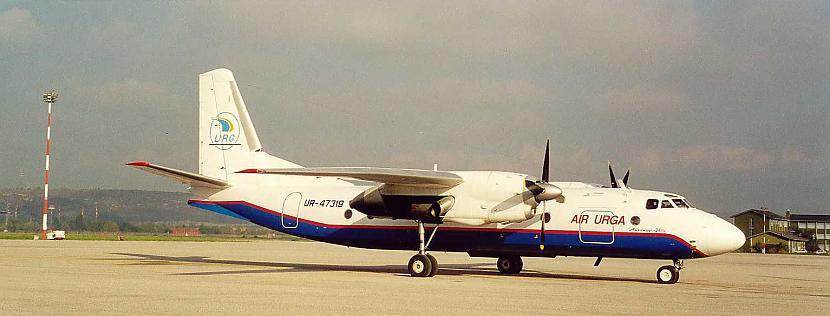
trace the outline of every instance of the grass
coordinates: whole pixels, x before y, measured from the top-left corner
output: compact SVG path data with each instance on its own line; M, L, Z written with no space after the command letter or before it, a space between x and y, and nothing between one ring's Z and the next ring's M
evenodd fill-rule
M289 240L294 241L303 239L287 235L277 234L275 238L252 237L232 236L210 235L195 237L173 236L160 234L155 235L151 234L125 233L101 232L67 232L66 236L66 240L94 240L115 241L119 240L120 235L124 241L179 241L202 242L239 242L261 240ZM31 240L35 234L26 232L0 232L0 239Z
M28 233L8 232L0 232L0 239L14 239L19 240L32 239L34 234L32 233Z

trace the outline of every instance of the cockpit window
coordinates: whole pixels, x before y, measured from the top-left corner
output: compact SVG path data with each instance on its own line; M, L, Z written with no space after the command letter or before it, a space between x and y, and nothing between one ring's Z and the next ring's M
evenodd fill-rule
M669 200L662 200L661 204L661 208L672 208L674 207Z
M680 199L672 199L672 200L677 207L682 208L689 208L689 206L684 200Z
M690 208L694 208L694 206L686 199L682 200L684 201L686 205Z
M655 199L648 199L646 205L646 209L654 209L658 208L659 202L659 200Z

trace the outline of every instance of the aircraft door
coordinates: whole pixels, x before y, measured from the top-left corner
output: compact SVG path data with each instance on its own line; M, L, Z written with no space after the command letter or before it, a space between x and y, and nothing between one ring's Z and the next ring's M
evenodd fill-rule
M619 218L615 216L613 212L609 210L588 209L584 209L580 214L579 227L579 236L580 242L588 244L612 244L615 239L614 223Z
M281 216L281 223L284 228L298 228L298 222L300 205L302 200L302 194L298 192L293 192L286 197L283 204L281 212L282 212L283 216Z

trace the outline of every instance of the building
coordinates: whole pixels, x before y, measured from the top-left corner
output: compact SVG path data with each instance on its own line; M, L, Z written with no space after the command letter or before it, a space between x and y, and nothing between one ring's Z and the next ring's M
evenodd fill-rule
M813 234L813 239L817 240L817 247L826 253L830 253L830 215L800 214L792 214L787 210L786 215L790 225L790 228L800 231L805 231L809 234Z
M749 252L762 252L762 248L765 243L767 245L765 249L767 253L806 253L806 243L810 239L788 232L766 231L749 236L744 246L750 245Z
M171 228L170 231L170 235L173 236L197 237L201 236L200 228L196 227L178 227L176 228Z
M830 253L830 215L820 215L792 214L788 211L782 216L763 207L762 209L750 209L731 216L733 224L743 232L747 239L741 250L745 252L757 252L764 248L764 243L768 252L773 248L774 252L785 252L792 253L814 251L809 245L813 239L819 252Z

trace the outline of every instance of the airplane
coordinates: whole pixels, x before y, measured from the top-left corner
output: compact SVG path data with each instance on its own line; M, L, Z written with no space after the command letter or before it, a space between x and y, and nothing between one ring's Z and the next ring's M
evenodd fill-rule
M576 182L551 182L549 168L549 139L546 145L541 178L514 172L490 171L451 171L358 167L305 167L264 152L232 72L226 69L217 69L199 75L199 155L198 172L190 172L141 161L131 162L127 165L186 184L192 195L189 205L251 222L270 229L312 240L358 248L418 251L408 261L408 273L414 277L432 277L438 273L438 262L430 252L466 252L469 256L495 258L498 271L505 274L519 274L523 267L522 257L545 257L568 256L596 257L595 267L605 258L671 259L672 264L659 267L656 274L658 284L677 283L684 260L708 257L734 251L743 245L746 236L729 222L695 207L683 196L672 193L634 189L629 186L629 173L617 180L609 161L610 186Z

